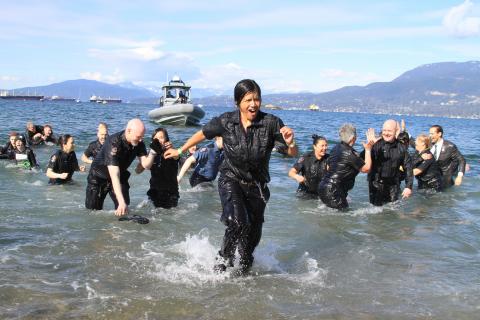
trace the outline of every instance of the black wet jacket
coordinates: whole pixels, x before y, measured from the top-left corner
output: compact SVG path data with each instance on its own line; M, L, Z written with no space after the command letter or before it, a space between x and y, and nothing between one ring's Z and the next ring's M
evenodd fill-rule
M314 150L305 154L297 160L293 167L298 173L305 177L305 182L303 183L308 192L313 193L317 193L318 186L323 177L326 173L327 169L327 163L329 155L327 154L319 160L316 158Z
M240 181L249 182L258 182L265 183L270 181L269 168L269 162L272 150L275 145L286 146L285 142L280 132L280 130L284 125L281 119L273 115L259 111L256 117L252 122L251 126L244 130L240 118L240 111L236 110L237 111L227 112L210 120L202 129L203 133L207 139L212 139L217 136L222 136L223 140L224 160L220 168L220 173L229 177Z
M90 178L96 178L94 177L111 181L107 166L118 166L120 171L120 183L126 183L130 175L127 169L136 157L146 156L147 154L146 148L144 142L141 140L137 146L132 146L126 139L124 130L109 136L108 136L103 146L92 163L89 174Z
M14 159L15 157L15 148L9 141L5 146L0 148L0 155L1 155L0 159Z
M43 131L44 127L42 126L36 125L35 124L34 129L36 131L32 132L27 129L25 132L25 136L27 140L27 144L30 145L35 144L35 141L33 141L33 138L35 134L39 133L43 133Z
M103 145L101 144L99 140L95 140L97 141L92 141L88 146L84 153L84 155L88 158L90 158L95 159L97 155L100 151Z
M153 189L163 191L169 191L178 192L178 185L177 176L178 172L179 160L171 158L167 159L163 158L163 153L155 155L151 170L150 188Z
M442 175L439 167L437 162L429 150L425 150L420 153L415 152L413 159L413 167L422 171L422 173L416 176L418 181L418 185L419 189L429 188L431 186L440 186L441 184ZM423 154L431 155L431 158L427 160L422 159Z
M320 183L320 188L324 188L328 184L335 185L343 190L345 194L354 187L355 178L365 164L363 159L358 152L349 145L343 142L341 142L332 149L328 161L328 165L329 167L327 172Z
M402 176L402 169L405 173L405 186L411 189L413 186L413 171L412 162L407 147L396 140L390 143L382 139L380 139L373 145L371 153L372 161L372 167L368 176L369 181L376 181L386 185L400 184Z
M60 184L67 182L71 180L74 172L80 170L79 167L75 152L74 151L67 153L61 150L57 150L57 152L52 155L48 164L47 168L52 169L53 172L59 174L64 173L68 173L67 179L60 179L58 178L54 179L50 179L50 183Z

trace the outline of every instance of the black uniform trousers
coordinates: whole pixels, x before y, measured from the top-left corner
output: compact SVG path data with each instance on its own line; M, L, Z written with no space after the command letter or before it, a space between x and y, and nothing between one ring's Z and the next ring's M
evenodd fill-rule
M102 210L105 198L108 193L115 205L115 209L117 209L119 204L110 181L92 176L90 173L87 179L87 183L85 205L86 209L97 210ZM129 191L130 185L129 187L128 181L121 182L121 187L123 196L126 203L128 205L130 204Z
M270 195L270 193L266 183L244 183L229 177L224 176L220 176L218 182L218 188L223 210L221 220L227 227L225 231L221 248L219 252L219 256L226 260L229 265L232 266L236 248L240 255L240 265L244 268L249 268L253 263L254 258L253 253L261 238L264 219L264 211Z
M321 185L319 189L319 193L321 201L328 207L341 210L346 210L348 207L347 194L341 187L336 184L330 183L326 183L325 185Z
M158 208L158 207L162 208L169 209L173 207L177 207L179 198L179 194L178 190L161 190L150 188L147 192L149 199L153 202L154 206Z
M381 206L387 203L396 201L399 199L400 191L400 183L399 179L392 179L390 180L373 180L369 181L369 199L370 203L376 206Z

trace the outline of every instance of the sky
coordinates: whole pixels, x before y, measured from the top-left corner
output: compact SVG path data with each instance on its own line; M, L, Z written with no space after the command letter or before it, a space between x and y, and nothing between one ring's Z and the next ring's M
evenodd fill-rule
M365 85L372 82L393 80L404 72L425 64L449 61L463 62L480 59L480 0L362 1L255 0L178 0L174 1L150 0L123 1L117 0L87 1L21 0L11 1L1 0L0 8L0 88L5 89L42 85L74 79L89 79L112 83L130 82L143 86L160 85L175 74L194 87L220 90L231 90L239 80L246 78L256 79L264 92L325 92L349 85Z

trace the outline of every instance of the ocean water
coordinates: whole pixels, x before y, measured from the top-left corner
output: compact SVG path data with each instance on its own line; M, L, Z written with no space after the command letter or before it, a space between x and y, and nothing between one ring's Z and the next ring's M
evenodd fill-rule
M373 207L368 202L366 176L360 174L350 195L351 211L342 213L327 208L318 201L295 198L296 183L286 175L295 160L274 155L271 160L271 198L267 206L263 237L256 251L252 275L242 278L214 274L212 268L224 231L219 219L221 208L216 185L191 189L186 178L181 184L179 207L170 210L155 209L146 200L149 172L131 176L131 212L148 217L151 223L144 225L118 221L113 214L113 205L107 196L104 211L90 212L84 208L86 173L75 173L73 185L49 186L44 171L54 147L40 147L35 150L42 170L25 172L3 159L0 163L0 319L384 319L477 319L480 311L480 178L479 174L480 124L479 120L414 117L406 118L408 130L414 135L427 131L430 125L439 124L444 127L446 138L456 143L471 166L462 186L434 195L415 193L411 199L380 207ZM0 142L6 142L9 130L22 130L29 119L38 124L51 123L55 133L69 133L75 135L78 159L94 136L99 121L108 122L112 133L121 130L129 118L138 117L145 120L147 127L146 141L156 125L147 121L147 112L154 106L121 104L117 105L0 101ZM326 135L332 147L337 139L337 129L342 123L351 122L356 125L361 141L368 127L380 128L387 115L295 111L271 111L295 130L297 142L302 152L310 150L312 133ZM199 128L167 127L172 140L177 147ZM206 121L230 108L206 108Z

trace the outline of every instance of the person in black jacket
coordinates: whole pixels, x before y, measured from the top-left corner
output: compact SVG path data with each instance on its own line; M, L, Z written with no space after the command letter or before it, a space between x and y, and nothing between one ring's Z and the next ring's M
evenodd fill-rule
M413 161L413 175L417 178L418 182L418 189L428 189L436 191L441 191L442 187L442 175L439 167L437 161L433 157L430 151L431 142L428 136L424 134L420 134L416 139L415 144L416 153L415 153ZM423 155L427 155L426 157L422 157Z
M14 153L15 147L15 142L17 138L18 134L17 132L13 131L9 133L9 141L2 147L0 147L0 155L8 155L12 154L13 151ZM4 157L7 158L9 157Z
M177 157L190 147L199 143L205 139L212 139L218 136L223 137L224 160L220 168L220 176L218 180L218 187L223 210L221 220L226 226L225 232L217 263L214 268L216 272L224 272L228 267L232 267L237 247L240 255L240 268L233 272L239 275L248 273L253 263L253 253L261 238L265 207L270 195L267 184L270 180L269 165L272 150L277 143L288 147L287 152L288 156L295 156L298 150L294 142L294 135L293 130L285 126L282 120L275 116L260 111L261 101L261 89L254 80L246 79L237 83L234 90L234 98L238 109L213 118L197 132L178 150L170 149L165 152L165 158Z
M301 157L297 161L289 171L288 175L299 183L297 191L297 195L303 198L318 198L318 186L327 170L327 161L329 156L327 153L328 144L325 137L314 134L312 135L313 143L313 150L306 153Z
M368 175L369 187L369 199L372 204L378 206L398 200L400 193L400 184L402 177L402 170L405 174L405 187L402 193L402 198L407 198L412 194L413 180L413 171L411 159L407 147L396 139L396 134L398 130L396 121L391 119L384 122L382 130L382 137L373 145L372 152L372 167Z
M16 162L17 166L20 166L26 169L38 168L39 166L36 160L35 154L34 154L33 150L28 147L26 147L24 139L22 136L17 136L15 142L14 158Z
M430 138L433 145L431 151L437 161L442 173L442 187L445 189L455 184L457 186L461 185L465 171L466 166L466 162L463 156L459 151L455 144L447 140L443 140L443 128L439 125L433 125L429 131ZM455 181L453 177L457 174Z
M140 119L133 119L128 122L124 131L121 131L107 137L106 141L93 161L87 179L87 183L85 205L86 209L98 210L102 209L107 194L109 194L115 206L115 215L122 216L128 214L128 206L130 203L129 190L130 186L128 182L130 175L128 168L136 157L138 158L143 167L149 167L153 161L155 154L151 152L147 157L147 151L143 139L145 131L145 127L143 123Z
M85 172L85 166L79 166L74 149L75 149L75 145L73 136L66 134L60 138L60 149L51 156L49 163L47 167L46 176L50 178L49 184L63 184L68 182L72 180L73 173L76 171L80 171Z
M336 209L344 210L348 208L348 204L347 199L348 191L352 189L355 183L355 179L359 172L368 173L372 165L371 155L371 149L373 144L374 132L371 128L367 133L367 143L363 143L365 150L362 157L353 147L357 139L356 128L351 124L344 124L339 130L340 142L332 150L328 159L328 168L327 172L321 181L318 187L318 192L323 203L325 203L328 207Z
M27 146L37 145L43 132L43 126L38 125L34 125L34 123L30 121L28 122L27 122L25 134Z
M165 150L167 150L172 147L167 130L163 128L157 128L152 135L152 143L150 144L151 152L155 154L153 162L150 167L148 166L144 168L140 162L137 166L136 171L137 174L141 173L144 169L151 169L150 187L147 193L149 199L153 202L154 206L169 209L178 205L179 195L179 190L177 176L179 162L178 158L165 159L163 156Z
M88 163L91 164L102 147L108 135L108 127L106 123L102 122L100 122L97 129L97 140L91 142L87 148L82 155L82 158L81 158L84 163Z

